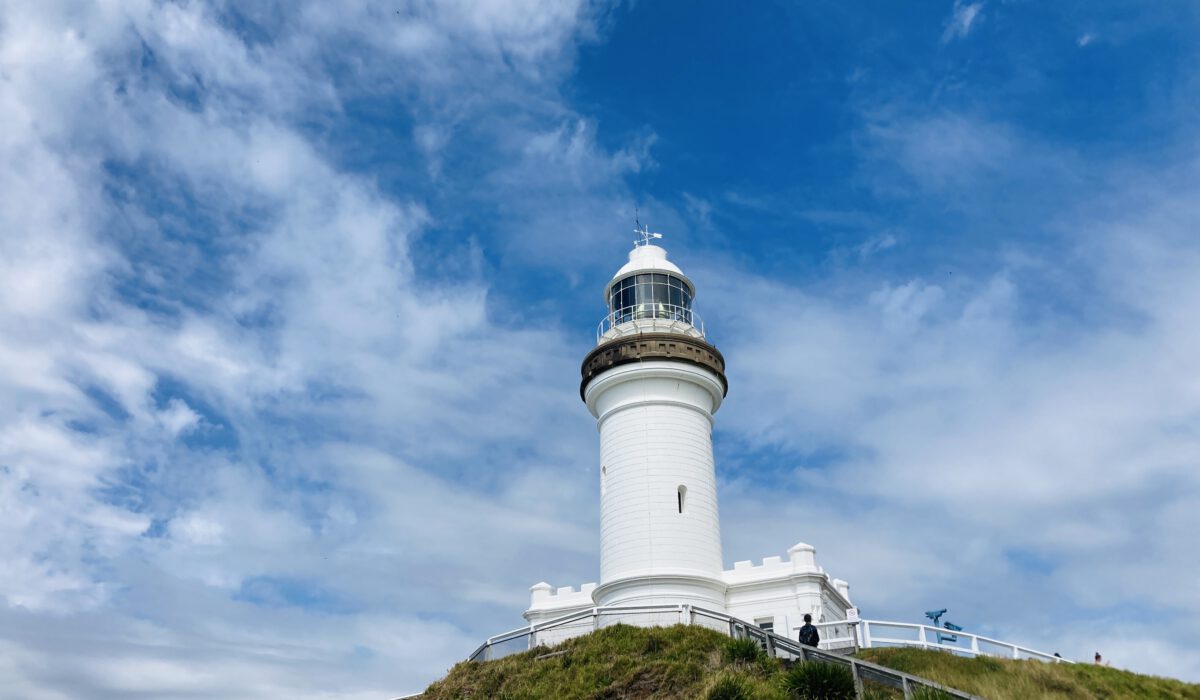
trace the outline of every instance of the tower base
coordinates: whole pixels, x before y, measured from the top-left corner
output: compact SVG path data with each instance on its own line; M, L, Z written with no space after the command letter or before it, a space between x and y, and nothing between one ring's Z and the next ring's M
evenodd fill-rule
M685 604L723 610L726 602L727 585L722 579L687 573L665 574L656 572L653 576L628 576L601 584L593 591L593 600L597 606L674 606Z
M531 604L524 614L525 620L534 624L595 607L620 606L678 606L686 604L717 610L754 623L784 636L794 637L802 624L804 614L811 614L815 622L833 622L847 619L846 611L853 607L849 599L849 584L826 573L815 561L815 548L800 542L788 550L787 560L777 556L765 558L758 566L750 561L735 562L733 569L722 571L720 579L688 574L647 577L626 577L599 585L586 583L578 590L568 587L555 590L545 582L531 587Z

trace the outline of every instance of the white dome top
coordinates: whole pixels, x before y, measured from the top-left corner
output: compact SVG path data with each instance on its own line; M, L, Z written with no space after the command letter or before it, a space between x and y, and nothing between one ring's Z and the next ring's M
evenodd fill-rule
M656 245L647 244L634 247L629 254L629 261L615 274L614 279L620 278L631 272L642 271L665 271L683 275L682 271L678 267L668 260L666 250Z
M620 268L606 287L604 293L606 301L613 283L633 273L644 272L652 272L671 273L683 279L691 289L692 294L695 295L695 286L687 276L673 263L667 259L667 252L664 248L650 244L636 246L630 251L628 262Z

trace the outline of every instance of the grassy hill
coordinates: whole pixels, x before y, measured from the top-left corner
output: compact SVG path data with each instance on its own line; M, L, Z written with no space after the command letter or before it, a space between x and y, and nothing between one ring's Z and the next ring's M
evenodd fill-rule
M647 629L616 625L552 648L540 648L487 663L458 663L444 679L431 685L422 697L428 700L444 700L464 698L506 700L637 700L652 698L666 700L787 700L809 696L794 694L797 675L830 668L814 662L790 671L778 660L764 658L752 644L739 643L718 632L694 626ZM873 649L861 654L866 659L994 700L1149 698L1200 700L1200 686L1083 664L1053 666L1039 662L960 658L938 652L909 649ZM870 699L896 698L900 694L881 687L868 688ZM917 700L936 700L936 695L924 694ZM812 677L800 681L811 687Z
M1092 664L1049 664L1033 660L1019 661L988 657L964 658L941 652L907 648L866 649L859 653L860 658L935 681L941 684L990 699L1001 700L1034 698L1052 700L1081 700L1123 698L1174 700L1200 700L1200 686L1170 679L1142 675Z

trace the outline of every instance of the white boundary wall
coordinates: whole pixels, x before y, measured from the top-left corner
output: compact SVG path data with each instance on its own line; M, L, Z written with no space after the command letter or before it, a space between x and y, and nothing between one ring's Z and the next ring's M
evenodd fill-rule
M832 622L846 620L846 610L852 607L847 582L832 577L816 564L815 550L811 545L799 543L788 550L788 557L767 557L757 564L751 561L737 561L732 569L721 571L711 590L718 603L707 607L727 611L730 615L762 625L767 622L779 634L792 637L807 612L817 622ZM543 581L531 587L531 604L523 615L528 622L537 624L600 605L599 593L603 587L590 582L578 588L568 587L555 588ZM670 577L660 576L653 579L633 579L629 583L644 591L652 586L659 600L653 604L676 605L692 602L682 595L687 591L673 590ZM686 582L693 587L698 583L693 580Z

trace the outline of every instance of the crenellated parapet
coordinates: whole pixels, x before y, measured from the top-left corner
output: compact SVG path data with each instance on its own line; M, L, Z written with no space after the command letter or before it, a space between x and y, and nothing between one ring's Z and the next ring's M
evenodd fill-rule
M586 599L590 604L592 593L597 586L596 582L583 584L577 589L571 586L554 588L549 583L540 582L530 588L531 596L531 602L533 606L573 603Z
M733 569L724 571L723 578L728 585L747 584L762 580L773 580L794 575L813 576L827 576L824 571L815 561L815 548L805 543L798 543L789 549L787 558L776 556L766 557L757 566L752 560L735 561Z
M573 612L594 607L593 593L597 587L597 583L588 583L581 585L578 589L568 586L555 588L546 582L540 582L530 587L531 603L524 616L529 622L534 623Z
M816 563L815 548L805 543L798 543L789 549L786 557L774 556L764 558L760 563L749 561L736 561L733 568L722 572L722 577L727 586L727 609L733 614L758 621L767 620L778 630L788 629L806 613L811 613L816 621L844 620L846 608L850 607L849 586L845 581L833 578Z

